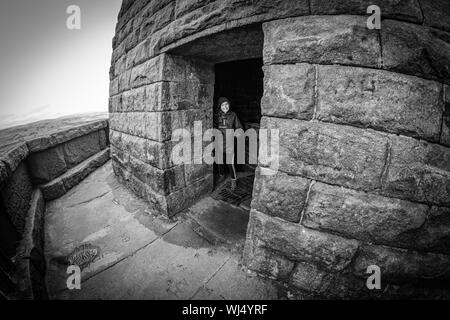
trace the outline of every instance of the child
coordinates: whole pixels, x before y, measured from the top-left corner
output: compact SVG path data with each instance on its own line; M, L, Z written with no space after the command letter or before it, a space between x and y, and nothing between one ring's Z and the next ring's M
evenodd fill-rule
M232 146L226 146L226 130L231 129L235 130L243 128L241 123L238 117L234 112L230 111L231 105L230 101L226 98L222 97L218 99L218 105L219 109L214 120L215 127L222 132L223 140L223 146L216 146L216 150L223 153L223 164L219 164L219 173L221 176L224 175L224 170L225 166L228 166L231 176L231 190L234 191L237 185L236 182L236 171L234 163L234 141ZM226 164L227 155L233 161L229 164Z

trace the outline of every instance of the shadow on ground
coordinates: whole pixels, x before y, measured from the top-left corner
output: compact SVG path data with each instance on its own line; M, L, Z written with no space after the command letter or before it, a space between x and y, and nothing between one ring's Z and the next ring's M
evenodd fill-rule
M223 205L209 197L202 200L175 220L169 220L148 211L146 204L131 193L117 182L109 162L95 172L64 196L47 204L46 219L46 257L48 265L47 282L51 298L56 299L279 299L282 292L270 281L261 279L247 272L240 262L248 215L248 211L233 206ZM67 290L67 259L74 252L89 261L83 269L81 290ZM85 254L75 250L83 245L92 249ZM234 222L235 228L226 223L227 219Z

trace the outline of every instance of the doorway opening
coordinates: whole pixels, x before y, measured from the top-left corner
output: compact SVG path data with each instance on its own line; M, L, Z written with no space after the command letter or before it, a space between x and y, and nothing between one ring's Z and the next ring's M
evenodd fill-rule
M199 73L199 79L202 70L207 74L214 72L214 92L210 91L208 97L208 104L212 106L207 109L208 126L212 126L212 120L218 111L218 99L225 96L231 103L231 110L235 112L243 126L243 130L254 129L258 138L261 115L261 101L263 94L264 81L263 64L263 52L264 36L261 24L254 24L243 27L233 29L199 38L186 43L174 44L165 49L171 54L185 59L196 66L192 69ZM193 230L211 242L228 243L242 248L245 242L255 175L256 164L251 164L249 160L249 141L246 137L246 148L245 164L236 165L236 188L232 190L229 172L221 182L217 174L219 169L216 164L206 172L209 176L213 176L211 183L214 187L212 191L189 207L187 214Z
M218 103L219 97L226 97L231 103L231 112L234 112L242 125L244 131L253 129L258 133L260 124L261 114L261 100L263 93L263 81L264 75L262 70L263 62L261 58L241 60L215 64L214 108L213 110L215 120L221 112ZM226 166L214 165L214 191L212 195L214 199L221 200L236 206L240 206L248 210L250 209L250 205L256 164L250 161L249 150L249 139L245 140L245 164L237 164L236 153L235 153L234 166ZM232 185L231 180L232 176L236 176L235 186ZM225 180L223 175L225 170ZM235 142L235 151L237 146Z

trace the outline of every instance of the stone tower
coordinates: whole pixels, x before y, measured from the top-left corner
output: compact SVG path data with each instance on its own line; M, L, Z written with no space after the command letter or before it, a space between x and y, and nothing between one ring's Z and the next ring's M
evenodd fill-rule
M212 167L206 164L174 165L171 158L173 130L180 128L192 128L195 121L201 121L203 129L212 127L214 84L214 65L221 62L263 57L264 93L261 102L261 128L280 129L279 172L272 176L256 175L244 256L247 266L258 273L285 283L295 291L326 297L365 297L396 296L441 297L448 293L450 276L450 0L170 0L123 0L113 43L110 94L110 136L113 165L116 175L137 194L146 199L154 210L172 217L212 190ZM367 9L373 3L380 7L382 16L381 29L369 29ZM371 266L380 269L382 290L369 290L366 284Z

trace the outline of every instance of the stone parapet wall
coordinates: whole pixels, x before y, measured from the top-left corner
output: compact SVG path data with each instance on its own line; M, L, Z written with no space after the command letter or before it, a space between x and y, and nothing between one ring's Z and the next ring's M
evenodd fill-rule
M44 278L45 272L45 260L43 256L43 236L45 201L51 200L61 196L84 179L91 172L109 160L109 145L108 120L104 118L100 120L91 120L97 116L80 118L49 121L28 125L26 129L21 127L7 129L1 132L2 144L0 144L0 198L2 221L10 221L12 227L8 229L1 229L7 234L17 234L17 239L2 238L2 241L15 241L11 244L2 243L2 247L15 247L15 254L3 258L10 259L13 263L12 277L16 291L12 297L19 299L42 299L46 297Z

